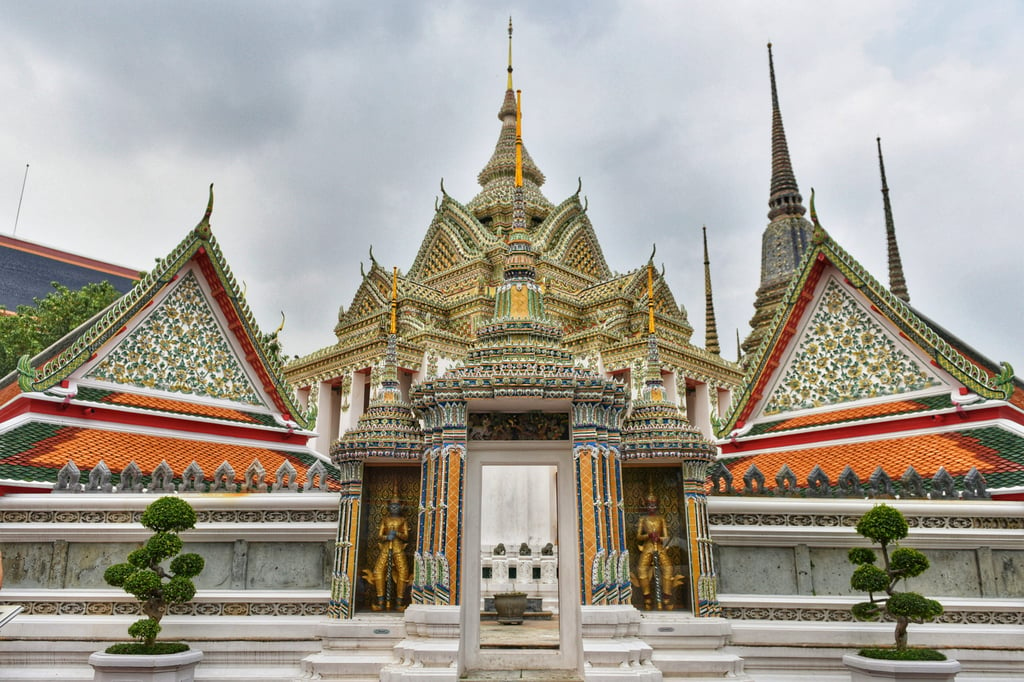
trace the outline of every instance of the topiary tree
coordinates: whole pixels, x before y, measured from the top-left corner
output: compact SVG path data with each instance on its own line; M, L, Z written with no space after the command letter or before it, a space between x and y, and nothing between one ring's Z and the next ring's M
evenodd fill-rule
M157 653L151 650L161 629L159 622L165 614L169 605L188 602L194 596L196 589L192 579L200 574L204 567L203 557L193 553L180 554L183 544L178 532L196 527L196 513L189 503L178 497L161 497L148 505L141 518L142 525L154 531L154 535L141 547L128 554L127 562L110 566L104 573L104 580L112 586L121 587L140 601L142 611L147 617L137 621L129 627L128 634L142 643L148 653ZM107 649L107 653L143 653L136 649L125 649L122 644ZM170 558L169 573L162 564ZM181 644L176 650L188 649L187 644Z
M897 546L889 548L907 535L909 527L903 515L898 509L881 503L868 511L857 524L856 532L879 545L883 563L876 567L877 556L873 550L866 548L851 548L848 554L849 560L857 566L851 578L851 588L869 593L869 601L856 604L852 608L853 616L859 620L875 621L885 612L896 620L895 643L897 651L907 650L907 632L909 624L931 621L943 613L941 603L913 592L900 592L895 589L900 580L920 575L930 566L927 557L918 550ZM864 650L861 655L870 655Z

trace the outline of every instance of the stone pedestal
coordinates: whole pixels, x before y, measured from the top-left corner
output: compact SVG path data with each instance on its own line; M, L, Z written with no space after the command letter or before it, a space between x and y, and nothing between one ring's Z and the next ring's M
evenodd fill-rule
M870 658L853 654L843 655L843 663L850 670L851 682L875 682L888 681L921 682L954 682L961 667L957 660L933 661L901 661Z
M175 654L155 655L122 655L97 652L90 655L89 663L94 669L94 680L101 682L195 682L195 669L203 657L202 651L190 650Z
M652 648L638 637L641 615L633 606L581 606L582 642L584 665L584 679L588 682L662 682L662 672L652 664Z

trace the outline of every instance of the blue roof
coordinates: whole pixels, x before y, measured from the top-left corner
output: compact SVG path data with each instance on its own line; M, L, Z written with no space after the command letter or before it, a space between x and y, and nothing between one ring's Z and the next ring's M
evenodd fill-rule
M126 293L138 279L114 273L110 271L126 271L123 267L106 264L19 240L2 239L0 243L0 305L13 312L19 305L34 305L34 298L42 298L53 291L52 282L57 282L73 290L79 289L88 284L108 281L119 292Z

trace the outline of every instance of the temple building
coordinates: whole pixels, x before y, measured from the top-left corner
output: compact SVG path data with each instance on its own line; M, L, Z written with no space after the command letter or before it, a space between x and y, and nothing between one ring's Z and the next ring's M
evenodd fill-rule
M214 200L211 187L210 202L202 221L165 257L119 299L32 359L23 356L16 370L0 380L0 492L128 492L142 489L187 492L254 490L310 485L309 472L314 472L317 486L326 490L333 466L307 446L309 420L283 379L275 334L260 333L208 224Z
M741 477L745 490L773 488L784 494L796 494L805 487L808 495L826 498L834 495L860 497L868 487L872 496L911 498L967 498L1024 499L1024 386L1007 363L992 362L908 305L906 285L886 289L826 233L817 220L812 206L813 233L810 245L780 304L780 310L750 364L754 372L721 426L722 475L738 487ZM901 272L897 262L890 271Z
M497 290L503 282L505 253L511 233L515 171L515 101L510 68L507 87L498 114L501 125L493 154L478 175L481 191L465 204L443 191L413 264L397 277L397 380L406 399L411 385L434 379L466 358L479 332L494 311ZM613 273L602 251L579 190L555 205L540 191L546 178L523 146L522 169L526 236L535 255L536 280L552 323L561 330L560 347L573 356L572 363L623 383L629 395L637 395L645 382L647 269L639 266L621 276ZM370 266L349 305L340 309L334 332L337 342L290 363L285 374L309 406L318 410L316 449L327 455L332 443L357 424L379 384L387 345L392 271L379 263L370 250ZM703 348L695 343L688 317L659 272L653 282L661 361L668 399L678 402L688 420L710 438L712 421L723 416L743 375L737 364L721 357L713 319Z
M210 228L213 195L199 224L121 299L0 381L0 524L5 581L0 602L23 610L3 625L0 677L92 679L88 653L122 638L139 605L103 583L103 569L138 544L138 516L155 495L179 494L196 507L200 521L183 542L207 561L195 597L163 619L169 635L204 651L201 679L447 680L539 679L599 682L690 680L847 680L842 655L890 640L891 624L853 622L848 555L858 518L883 498L907 515L911 538L936 568L913 587L942 601L945 611L935 625L911 628L912 643L943 648L962 663L966 680L1013 680L1024 661L1024 387L1007 364L993 363L909 305L879 143L890 286L870 275L820 224L812 191L806 209L790 161L769 45L772 161L768 217L751 329L736 363L720 356L706 235L703 247L706 330L703 347L653 258L617 275L606 261L579 190L556 205L541 192L545 177L524 146L522 93L513 88L510 22L508 72L495 151L478 175L480 193L464 203L443 191L412 265L380 263L372 251L361 284L334 324L335 343L284 365L274 333L259 331Z

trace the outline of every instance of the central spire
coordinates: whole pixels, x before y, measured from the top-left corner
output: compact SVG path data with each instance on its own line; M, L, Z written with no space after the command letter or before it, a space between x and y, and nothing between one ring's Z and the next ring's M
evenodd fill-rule
M547 322L540 288L536 281L536 257L526 227L526 209L523 182L523 154L522 131L521 92L518 90L516 103L514 156L515 160L512 205L512 229L508 241L504 266L504 281L496 293L495 318L530 319Z
M481 192L469 203L469 207L481 220L490 219L497 234L511 230L511 199L516 167L516 95L513 88L512 39L512 24L510 19L508 31L509 45L508 49L507 86L498 116L502 125L492 157L478 175L478 181L482 188ZM526 149L521 147L521 166L527 213L533 217L542 218L553 207L538 189L545 181L545 176L536 166Z

